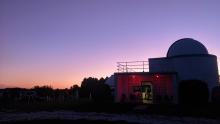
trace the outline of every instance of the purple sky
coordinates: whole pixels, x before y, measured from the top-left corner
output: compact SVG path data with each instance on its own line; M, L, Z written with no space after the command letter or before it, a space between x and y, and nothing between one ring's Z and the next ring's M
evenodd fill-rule
M121 0L0 0L0 87L11 87L15 86L22 87L31 87L35 85L51 85L55 88L62 88L69 87L74 84L80 84L83 78L90 76L96 77L109 76L116 71L116 61L146 60L152 57L164 57L170 45L178 39L188 37L196 39L205 45L210 53L220 56L220 0L182 0Z

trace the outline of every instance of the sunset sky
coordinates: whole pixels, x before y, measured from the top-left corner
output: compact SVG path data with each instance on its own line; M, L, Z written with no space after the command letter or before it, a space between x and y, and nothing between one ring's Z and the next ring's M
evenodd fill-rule
M56 88L68 88L74 84L80 84L83 78L91 76L99 78L109 76L116 71L116 62L121 61L146 60L153 57L165 57L170 44L179 39L188 37L199 41L206 46L210 54L220 55L220 0L0 0L0 88L9 87L22 87L29 88L38 85L50 85Z

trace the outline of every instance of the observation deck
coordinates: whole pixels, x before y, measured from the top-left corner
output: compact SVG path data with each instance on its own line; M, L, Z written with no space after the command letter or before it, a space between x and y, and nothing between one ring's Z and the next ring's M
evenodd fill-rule
M130 61L126 62L117 62L117 71L118 73L131 72L149 72L149 65L148 61Z

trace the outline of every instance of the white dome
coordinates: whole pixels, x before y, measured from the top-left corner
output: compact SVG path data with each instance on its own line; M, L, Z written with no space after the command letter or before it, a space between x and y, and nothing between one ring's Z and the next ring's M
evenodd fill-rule
M201 43L200 42L190 38L185 38L178 40L171 45L167 53L167 57L170 57L184 55L201 55L208 54L208 52L205 46Z

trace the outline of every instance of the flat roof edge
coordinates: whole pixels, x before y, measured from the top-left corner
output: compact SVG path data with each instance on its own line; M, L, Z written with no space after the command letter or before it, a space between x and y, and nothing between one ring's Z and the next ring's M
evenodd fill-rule
M116 72L113 74L120 75L124 75L129 74L127 75L134 74L147 74L145 75L149 74L147 75L154 74L177 74L177 72Z
M204 55L206 54L199 54L197 55L183 55L168 57L164 57L152 58L148 58L149 62L151 60L164 59L168 59L179 58L183 57L181 58L188 57L218 57L216 55L210 54Z

